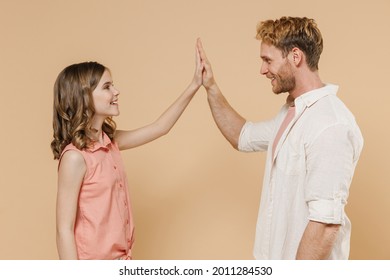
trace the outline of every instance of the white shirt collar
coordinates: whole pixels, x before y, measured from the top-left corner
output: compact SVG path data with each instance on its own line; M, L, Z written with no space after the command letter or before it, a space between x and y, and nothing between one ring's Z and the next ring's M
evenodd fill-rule
M336 95L339 87L338 85L330 84L325 84L325 86L317 89L312 90L301 95L297 98L294 101L296 109L296 110L301 111L303 108L312 106L315 103L320 99L326 96L331 95Z

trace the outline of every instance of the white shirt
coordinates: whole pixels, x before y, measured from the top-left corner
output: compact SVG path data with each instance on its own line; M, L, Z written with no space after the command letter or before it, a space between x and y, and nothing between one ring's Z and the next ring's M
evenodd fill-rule
M268 151L256 231L254 250L255 259L295 259L300 240L309 220L332 224L341 224L338 235L329 259L348 259L350 239L351 224L344 210L347 200L352 177L363 146L363 139L359 128L352 114L336 95L339 86L329 84L321 88L305 93L295 100L296 114L282 135L276 147L274 157L272 158L272 145L278 130L288 110L288 105L283 106L277 117L269 121L255 123L247 122L242 129L239 140L238 150L246 152Z

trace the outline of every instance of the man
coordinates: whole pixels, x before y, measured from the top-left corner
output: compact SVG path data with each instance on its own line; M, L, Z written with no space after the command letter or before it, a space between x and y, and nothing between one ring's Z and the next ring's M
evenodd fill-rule
M261 74L271 80L272 90L275 94L288 93L286 103L274 119L255 123L247 121L232 108L222 94L215 81L211 67L199 40L198 47L204 68L203 73L203 84L208 94L208 100L214 120L222 133L235 149L246 152L264 151L268 152L256 232L254 255L256 259L349 259L350 222L344 211L352 178L363 144L363 138L352 114L336 95L339 86L322 83L318 71L318 63L323 47L322 36L314 20L306 18L283 17L277 20L268 20L260 23L257 27L257 39L261 40L260 55L262 60Z

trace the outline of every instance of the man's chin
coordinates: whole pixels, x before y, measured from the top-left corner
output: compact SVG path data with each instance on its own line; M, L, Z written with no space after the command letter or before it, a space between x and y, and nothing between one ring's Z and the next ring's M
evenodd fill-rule
M285 92L286 91L283 91L277 88L272 88L273 93L276 95L278 95Z

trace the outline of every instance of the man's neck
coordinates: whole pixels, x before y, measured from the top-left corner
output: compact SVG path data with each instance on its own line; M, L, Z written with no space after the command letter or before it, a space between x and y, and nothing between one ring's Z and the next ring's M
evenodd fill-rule
M298 76L296 76L296 85L294 89L289 94L293 100L294 99L295 99L301 95L312 90L314 90L325 86L325 85L321 80L319 76L318 71L311 71L309 72L303 73L302 75Z

